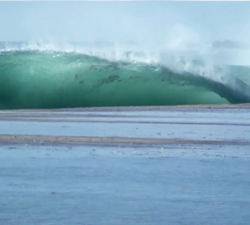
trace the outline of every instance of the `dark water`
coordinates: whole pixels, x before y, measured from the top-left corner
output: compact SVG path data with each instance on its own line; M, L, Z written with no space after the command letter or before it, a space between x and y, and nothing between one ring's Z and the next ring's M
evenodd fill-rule
M9 51L0 53L0 109L41 108L60 108L77 107L110 106L174 105L197 104L250 103L250 89L248 84L243 80L240 75L248 76L250 71L249 67L238 66L223 68L225 74L223 82L199 75L186 72L175 72L164 66L158 64L140 63L121 61L110 61L103 58L76 53L70 53L50 51ZM214 73L220 73L221 68L218 68Z

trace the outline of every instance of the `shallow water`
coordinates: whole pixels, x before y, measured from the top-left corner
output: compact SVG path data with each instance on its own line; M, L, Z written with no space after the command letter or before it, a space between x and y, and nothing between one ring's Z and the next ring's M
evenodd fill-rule
M208 146L197 148L190 146L185 149L169 147L162 151L153 148L143 149L126 149L91 147L52 147L18 146L1 146L0 155L0 174L1 178L0 191L0 221L4 224L100 224L225 224L249 224L250 197L248 193L250 179L249 175L250 169L250 156L247 148L243 147L239 149L241 153L237 153L235 147L214 147L210 152Z
M250 133L249 110L244 110L240 111L236 110L216 111L208 110L204 112L180 111L171 112L171 111L162 112L158 111L154 112L150 111L132 112L83 112L78 114L70 112L67 114L63 113L49 114L37 112L35 113L19 113L15 116L10 113L11 117L2 116L0 122L1 129L0 134L31 135L47 135L70 136L88 136L111 137L153 138L167 138L195 140L226 140L249 141Z
M250 197L249 193L250 175L249 110L212 110L208 109L201 111L185 111L181 110L151 111L92 112L4 111L0 112L0 224L14 225L39 224L37 225L63 224L67 225L92 224L90 225L122 224L197 225L204 224L221 225L248 225L250 220ZM88 145L83 142L76 145L73 141L65 144L59 142L49 143L30 143L25 141L17 142L13 139L1 139L6 134L15 136L23 134L36 135L68 135L104 137L132 137L131 141L137 137L145 138L149 137L177 139L171 144L145 144L138 147L132 147L128 142L119 147L118 143L111 147L106 142ZM182 143L177 141L182 139L193 140L194 144ZM212 142L195 142L203 139L222 142ZM232 144L236 140L240 141Z

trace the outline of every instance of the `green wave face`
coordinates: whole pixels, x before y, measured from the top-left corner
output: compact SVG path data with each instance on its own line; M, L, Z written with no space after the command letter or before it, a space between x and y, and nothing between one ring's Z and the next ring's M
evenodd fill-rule
M101 106L138 106L201 104L245 103L250 101L249 96L244 92L234 89L230 86L201 77L186 73L181 74L175 73L164 67L150 65L141 63L113 62L95 57L82 54L71 53L45 52L32 51L0 53L0 109L50 108L84 107ZM245 83L237 80L244 89L249 88Z

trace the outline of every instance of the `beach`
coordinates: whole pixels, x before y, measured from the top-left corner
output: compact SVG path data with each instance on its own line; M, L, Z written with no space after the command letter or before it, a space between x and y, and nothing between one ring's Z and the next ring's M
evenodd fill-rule
M89 108L42 110L0 110L0 220L1 224L139 224L249 224L250 197L248 193L250 165L250 121L250 107L246 104L241 105L219 105L167 107L135 107Z

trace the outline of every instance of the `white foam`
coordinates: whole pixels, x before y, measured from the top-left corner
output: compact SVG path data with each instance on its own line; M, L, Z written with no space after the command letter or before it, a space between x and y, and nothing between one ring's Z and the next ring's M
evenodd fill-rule
M96 56L111 61L123 61L133 63L143 63L157 65L162 65L176 72L180 73L185 72L208 78L215 81L234 86L235 84L226 78L225 70L219 71L214 68L217 63L217 57L220 51L209 44L201 42L198 36L194 34L189 30L178 27L176 30L177 34L169 38L165 44L155 44L145 45L141 44L115 43L56 43L40 42L18 43L4 43L0 44L0 54L4 52L27 51L54 52L74 53L85 54L92 56ZM180 37L176 39L175 37Z

